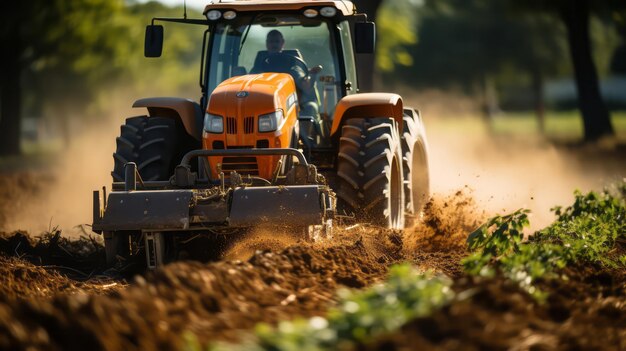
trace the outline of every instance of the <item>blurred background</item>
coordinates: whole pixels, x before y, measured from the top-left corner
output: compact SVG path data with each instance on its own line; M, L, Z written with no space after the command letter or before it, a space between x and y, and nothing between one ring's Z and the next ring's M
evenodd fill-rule
M360 78L360 90L397 92L423 113L430 143L431 181L435 194L470 188L483 208L492 213L525 206L534 209L539 223L550 216L549 207L568 201L573 189L594 189L626 176L626 1L616 0L356 0L357 7L377 23L377 51L375 57L361 57L359 64L372 66L372 74ZM0 29L3 50L0 61L0 230L48 230L56 225L69 231L87 232L91 214L91 191L109 184L115 140L124 118L144 113L129 108L137 98L155 96L177 96L198 100L201 94L198 84L203 27L167 24L163 58L149 59L143 57L143 35L152 17L183 17L183 1L85 0L2 1ZM189 18L202 18L203 1L186 1Z

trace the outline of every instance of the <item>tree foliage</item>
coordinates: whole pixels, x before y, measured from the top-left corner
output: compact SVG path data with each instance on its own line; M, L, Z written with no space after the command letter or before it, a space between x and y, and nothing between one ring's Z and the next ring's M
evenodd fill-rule
M128 70L123 59L128 51L129 42L119 39L128 37L128 28L120 17L124 9L122 1L94 0L86 1L57 1L42 8L42 12L50 11L57 14L46 21L38 24L35 34L41 41L40 46L32 46L26 49L33 53L32 61L25 63L24 72L31 78L26 86L33 100L52 108L56 113L67 114L68 110L81 111L88 107L100 90L123 75Z
M34 0L21 2L3 2L0 14L0 37L4 46L10 49L0 57L0 108L0 154L5 155L20 153L20 123L22 116L38 117L44 115L55 120L55 124L65 126L66 138L71 138L68 131L69 120L75 118L82 124L86 118L109 113L111 96L122 91L133 95L175 93L180 90L192 97L192 87L198 92L198 70L203 29L171 25L176 30L166 31L167 44L163 60L149 60L143 57L143 39L145 27L154 16L181 16L182 9L168 7L156 2L144 3L127 3L122 0L57 0L51 1Z
M413 63L413 58L407 48L417 43L417 33L413 30L416 26L416 11L418 7L417 3L410 1L387 1L379 8L377 16L377 29L381 34L379 37L376 54L376 62L377 68L384 72L392 72L398 66L411 66Z
M414 59L414 66L400 71L419 77L418 84L445 87L452 85L461 86L471 89L483 80L485 76L500 77L509 81L518 78L505 75L507 71L521 71L526 75L533 70L539 70L549 75L561 70L565 59L565 48L560 26L553 26L553 21L545 16L527 16L511 10L505 2L485 0L465 1L445 0L443 1L426 1L420 12L420 18L416 29L419 39L417 45L409 49Z
M624 22L625 2L616 0L553 0L549 1L535 0L425 0L418 12L419 18L416 30L418 39L417 45L408 48L414 64L409 68L396 67L394 74L414 84L443 87L460 86L474 93L484 91L482 95L487 98L489 92L488 85L525 84L532 89L537 110L542 110L542 86L546 78L572 73L577 87L579 107L584 121L585 139L591 141L613 133L609 114L600 94L599 83L598 62L604 73L610 68L614 73L624 71L620 60L626 53ZM616 28L622 36L622 46L613 52L619 44L611 41L618 36L605 30L609 26L614 32ZM389 74L385 78L393 80L395 75Z
M520 7L536 11L552 13L563 22L566 28L569 47L574 70L574 75L577 88L579 108L583 117L585 140L594 141L602 137L614 134L609 112L600 94L597 67L592 52L590 29L590 19L592 15L603 16L608 18L615 17L611 14L618 14L626 8L626 4L622 1L614 0L561 0L542 1L538 0L522 1L516 0L515 4Z

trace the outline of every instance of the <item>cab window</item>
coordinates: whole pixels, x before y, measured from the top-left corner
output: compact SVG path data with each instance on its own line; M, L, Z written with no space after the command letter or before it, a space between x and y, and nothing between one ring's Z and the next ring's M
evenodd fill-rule
M210 58L208 83L209 93L221 82L233 76L246 74L250 73L259 55L263 55L266 50L266 42L267 34L273 30L279 30L285 41L283 52L299 57L306 65L310 69L318 65L323 67L318 76L319 82L315 85L321 101L325 99L329 110L334 110L334 106L340 97L337 91L338 83L341 79L335 42L331 30L335 24L323 19L311 19L290 15L266 15L242 16L230 21L224 21L216 24L210 51ZM330 89L325 82L331 85Z

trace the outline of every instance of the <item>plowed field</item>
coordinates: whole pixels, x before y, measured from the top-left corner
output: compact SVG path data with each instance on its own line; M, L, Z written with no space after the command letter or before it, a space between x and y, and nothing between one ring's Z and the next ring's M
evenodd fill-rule
M572 268L570 279L547 282L541 287L551 295L545 303L536 302L516 285L501 278L482 279L465 276L459 262L467 254L465 241L468 233L485 220L486 215L478 210L467 192L461 191L448 197L436 197L428 204L421 225L404 232L383 231L360 224L337 229L334 241L311 244L292 240L288 234L257 233L244 238L223 254L226 259L211 263L181 262L171 264L160 270L127 278L105 268L103 249L98 237L68 238L54 230L42 236L13 232L0 234L0 349L59 350L129 350L176 349L185 346L185 335L191 331L203 345L219 340L237 342L250 337L250 332L258 322L276 323L296 317L323 316L337 301L336 291L341 288L362 289L384 280L389 267L395 263L410 262L421 269L443 273L454 279L453 290L468 293L466 299L456 301L431 315L414 320L395 333L377 338L371 343L356 347L368 350L456 349L508 349L523 350L562 349L626 349L626 275L623 271L588 267Z

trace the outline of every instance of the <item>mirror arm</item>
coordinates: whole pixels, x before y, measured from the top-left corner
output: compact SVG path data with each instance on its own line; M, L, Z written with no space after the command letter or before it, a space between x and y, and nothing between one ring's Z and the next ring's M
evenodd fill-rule
M155 21L169 22L178 23L190 24L199 25L209 25L209 23L208 19L204 18L205 19L193 19L179 18L157 17L153 17L151 24L152 22L153 26Z

